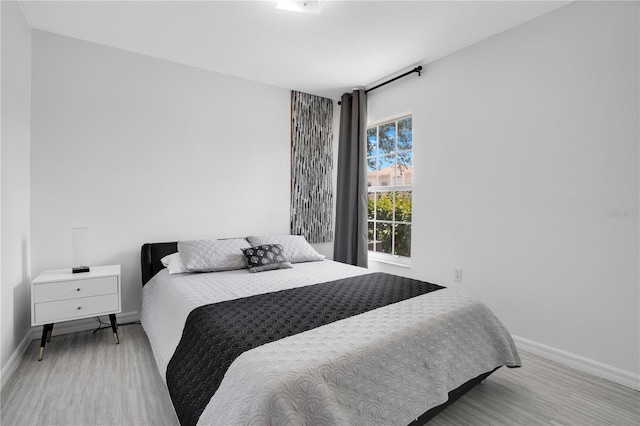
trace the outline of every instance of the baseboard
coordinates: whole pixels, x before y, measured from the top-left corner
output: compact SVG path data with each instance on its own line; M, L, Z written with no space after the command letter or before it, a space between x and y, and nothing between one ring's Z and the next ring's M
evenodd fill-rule
M63 322L55 324L53 329L52 336L62 335L67 334L96 329L99 324L93 317L80 320ZM139 321L139 312L137 311L132 312L116 314L118 324L124 324ZM41 339L43 326L37 326L31 328L31 339ZM108 316L101 316L103 321L106 325L110 324Z
M0 385L0 393L5 385L9 380L16 370L22 360L27 348L31 341L31 333L27 332L22 340L0 373L1 378Z
M527 352L534 354L585 373L593 375L630 388L636 390L640 390L640 376L614 367L570 353L535 342L515 336L513 336L514 341L518 349Z

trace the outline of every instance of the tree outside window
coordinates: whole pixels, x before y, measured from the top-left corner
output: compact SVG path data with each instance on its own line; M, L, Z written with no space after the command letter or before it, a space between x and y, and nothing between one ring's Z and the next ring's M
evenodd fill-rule
M412 194L413 172L413 164L412 117L408 116L367 128L368 227L368 247L370 251L385 253L397 256L410 257L411 253Z

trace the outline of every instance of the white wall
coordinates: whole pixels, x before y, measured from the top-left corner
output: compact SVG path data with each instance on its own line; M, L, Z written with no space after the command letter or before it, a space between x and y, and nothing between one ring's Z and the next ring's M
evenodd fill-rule
M27 334L30 327L29 223L29 193L30 84L31 66L31 34L30 29L17 3L13 1L1 1L0 5L1 11L1 124L1 220L0 225L1 241L1 365L3 373L7 373L6 368L15 352Z
M139 258L142 243L189 239L245 236L250 234L289 233L290 143L290 91L52 34L33 30L33 45L31 173L31 229L33 274L52 268L71 267L71 227L87 225L91 229L92 265L121 263L123 274L123 312L139 310L141 286Z
M469 292L487 303L515 336L619 370L637 380L640 363L639 225L637 213L639 206L639 35L638 2L577 2L428 65L422 77L411 76L369 95L369 120L373 122L401 112L413 111L415 172L412 265L406 274ZM452 282L455 267L464 268L462 284ZM609 210L620 210L621 218L608 215Z

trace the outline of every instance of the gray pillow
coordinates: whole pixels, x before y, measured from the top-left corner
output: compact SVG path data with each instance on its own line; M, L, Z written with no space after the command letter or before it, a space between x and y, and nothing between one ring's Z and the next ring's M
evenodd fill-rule
M250 245L245 238L239 239L200 240L182 241L178 242L178 251L184 267L188 272L208 272L241 269L246 269L247 265L241 250L250 247Z
M325 257L317 252L306 240L304 236L294 235L275 235L271 236L248 236L247 239L251 244L253 246L269 244L280 244L283 248L290 262L295 263L323 260Z

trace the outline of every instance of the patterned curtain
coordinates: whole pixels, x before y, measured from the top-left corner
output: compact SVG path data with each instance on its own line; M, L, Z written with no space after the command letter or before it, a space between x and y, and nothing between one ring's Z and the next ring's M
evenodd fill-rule
M304 235L310 243L331 242L333 238L333 199L332 180L333 158L332 146L333 104L332 100L300 92L292 91L291 98L292 171L291 202L291 235Z

